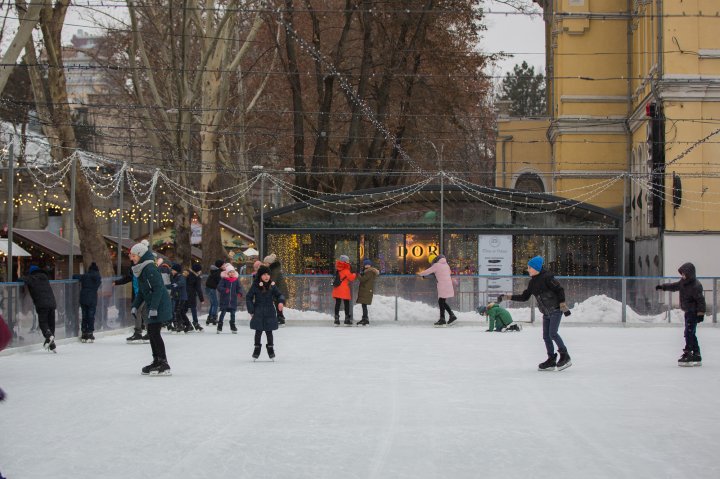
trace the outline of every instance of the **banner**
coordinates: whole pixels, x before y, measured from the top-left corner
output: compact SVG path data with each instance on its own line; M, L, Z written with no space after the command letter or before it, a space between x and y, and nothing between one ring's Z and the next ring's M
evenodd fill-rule
M478 283L479 299L480 304L486 304L492 301L500 294L511 293L513 289L512 275L513 259L513 246L512 235L478 235L478 274L482 276L508 276L504 278L480 278Z

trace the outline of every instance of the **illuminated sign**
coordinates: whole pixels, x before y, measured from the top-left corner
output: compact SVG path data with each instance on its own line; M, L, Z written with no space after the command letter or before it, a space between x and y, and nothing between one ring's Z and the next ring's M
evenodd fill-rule
M407 247L400 245L398 248L398 257L402 258L405 257L413 259L419 259L428 256L432 254L439 255L439 247L434 244L428 245L417 243Z

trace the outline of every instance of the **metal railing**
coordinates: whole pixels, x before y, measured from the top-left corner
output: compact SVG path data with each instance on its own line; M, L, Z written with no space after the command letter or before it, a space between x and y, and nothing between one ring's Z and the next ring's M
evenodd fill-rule
M567 302L573 314L562 320L566 322L601 324L683 323L678 294L654 290L657 284L674 281L678 278L642 277L558 277L565 290ZM435 280L406 275L382 275L376 280L370 313L372 321L399 321L434 322L438 316ZM522 293L530 279L525 276L453 276L455 297L447 301L462 319L482 319L475 313L477 306L496 300L499 294ZM329 319L333 315L335 301L332 297L332 277L321 275L289 275L285 277L290 292L286 306L291 309L285 314L288 321L311 319ZM0 311L13 332L13 339L10 348L41 343L43 339L38 327L37 316L29 294L23 283L0 283ZM112 279L104 279L98 297L95 325L95 331L110 331L133 327L133 320L129 313L131 306L131 285L113 286ZM78 337L80 328L79 283L73 280L50 281L58 306L56 312L56 339ZM704 287L707 306L707 322L717 323L719 277L699 278ZM516 321L532 322L543 317L532 301L525 303L505 301L501 304L511 312ZM206 315L210 302L206 300L204 304L198 304L198 315ZM243 275L240 280L245 290L249 289L252 277ZM354 316L358 319L360 315L360 306L354 305ZM244 300L239 300L239 311L245 311ZM357 283L352 286L354 299L357 294Z

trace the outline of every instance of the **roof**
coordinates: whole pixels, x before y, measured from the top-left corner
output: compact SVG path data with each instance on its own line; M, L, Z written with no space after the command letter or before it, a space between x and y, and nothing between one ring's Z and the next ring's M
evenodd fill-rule
M121 247L129 251L137 242L129 238L122 238L121 243ZM103 235L107 242L116 246L118 241L117 242L117 237L112 236L108 235Z
M12 250L13 257L28 257L32 255L25 250L20 246L14 242L12 244L13 252ZM0 254L4 255L8 254L8 239L0 239Z
M66 256L70 256L70 242L67 240L47 230L39 230L19 229L15 228L13 231L15 235L33 243L57 255ZM80 248L76 245L74 245L72 254L78 256L82 255Z
M219 224L221 227L229 230L233 233L238 236L240 236L247 240L251 242L255 241L254 237L247 234L228 224L224 222L220 221Z

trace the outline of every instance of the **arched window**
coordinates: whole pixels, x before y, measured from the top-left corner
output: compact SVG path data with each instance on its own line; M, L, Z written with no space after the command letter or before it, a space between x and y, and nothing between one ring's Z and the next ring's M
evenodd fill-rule
M542 180L538 174L534 173L522 173L517 179L515 183L515 189L521 191L535 193L541 193L545 192L544 184Z

